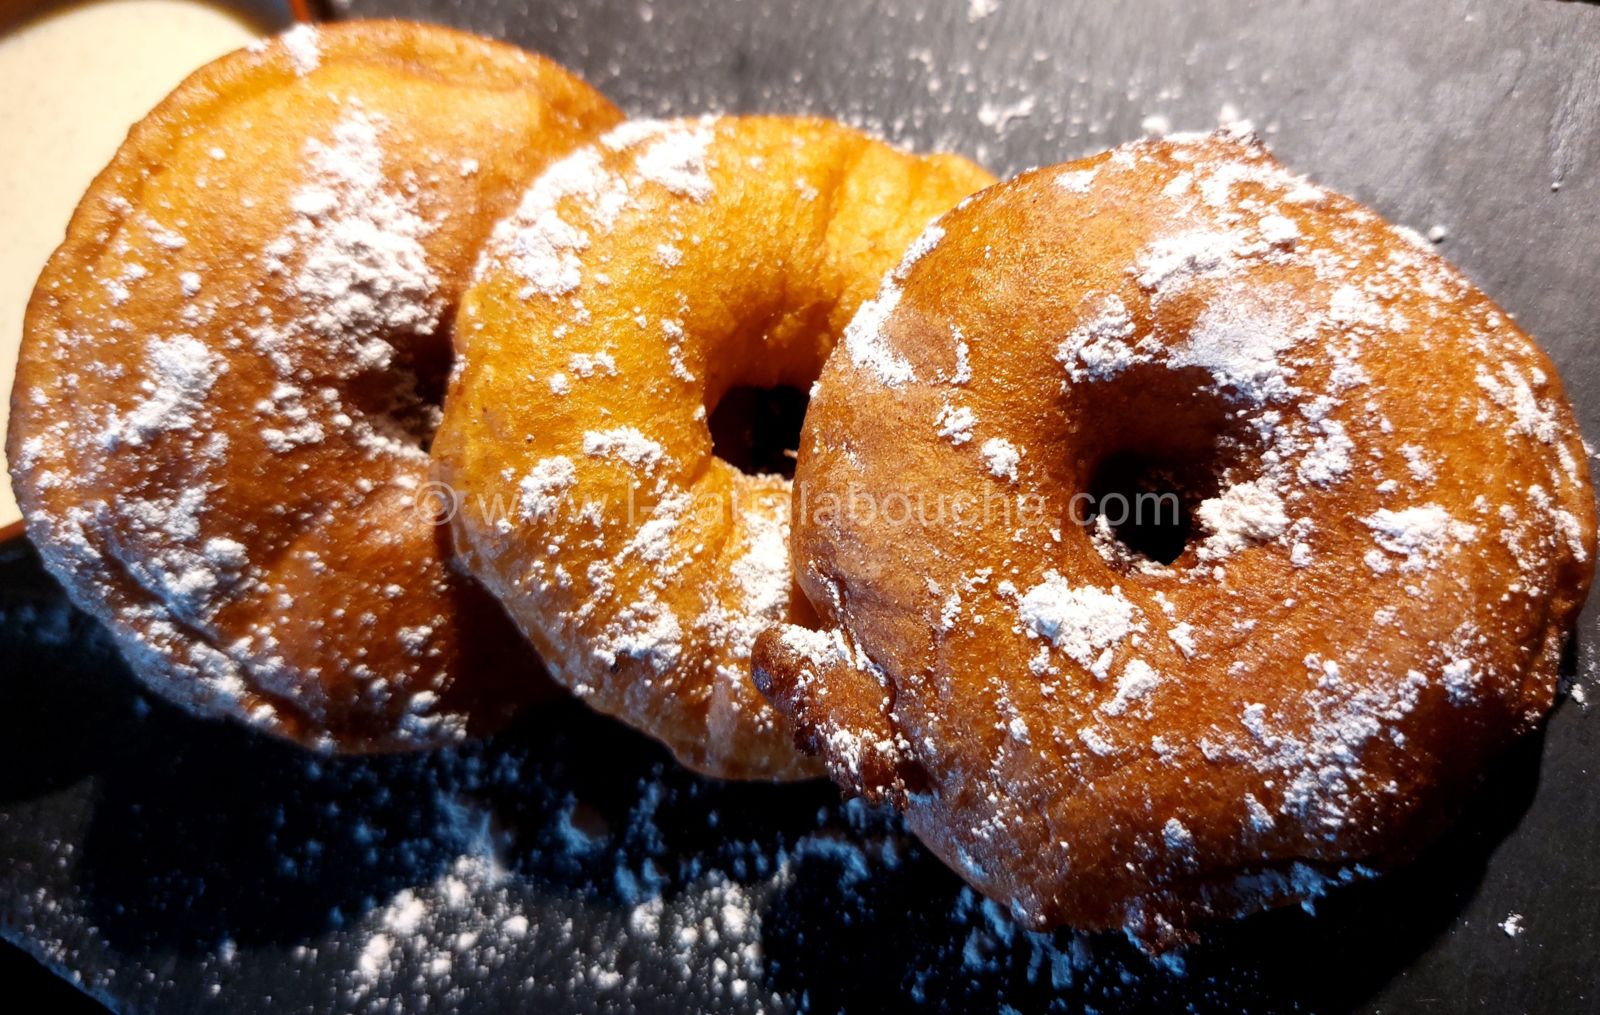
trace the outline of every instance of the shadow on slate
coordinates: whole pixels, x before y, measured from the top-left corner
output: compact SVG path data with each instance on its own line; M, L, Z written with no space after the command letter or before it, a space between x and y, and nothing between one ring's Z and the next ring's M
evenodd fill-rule
M50 617L46 639L23 643L11 629L0 634L9 673L0 682L0 802L27 800L68 787L84 777L115 766L115 754L122 741L116 730L135 720L144 703L105 632L92 618L75 611ZM5 616L26 615L41 598L39 592L9 584L20 568L10 560L0 563L0 604L7 606Z
M212 955L227 940L242 948L334 940L354 917L448 871L466 838L488 836L524 898L566 897L598 916L637 901L616 876L616 857L651 858L665 871L727 870L736 878L811 833L846 848L811 850L761 912L766 990L817 1010L899 1004L908 994L938 1011L1002 1001L1020 1009L1071 1010L1082 1004L1132 1009L1341 1010L1365 999L1447 927L1476 890L1486 859L1526 808L1537 782L1541 738L1527 738L1497 770L1453 831L1409 867L1380 881L1334 892L1314 920L1292 909L1217 928L1185 957L1187 976L1172 976L1115 935L1053 937L1059 968L1044 968L1020 932L989 918L956 878L887 816L842 803L825 783L775 788L704 781L674 766L657 746L572 703L546 711L481 744L419 756L321 759L229 724L196 721L159 702L147 702L89 619L73 612L56 635L74 648L73 663L38 646L6 646L24 665L0 687L5 800L44 795L91 774L98 787L78 875L93 921L112 947L127 956ZM44 609L58 595L30 557L5 563L7 597L34 596ZM576 799L613 850L572 851L561 823ZM864 868L847 847L865 823L885 837L897 859ZM667 1010L683 1001L653 986L637 998L641 1010ZM644 790L660 796L643 831L630 818ZM661 889L669 906L677 886L671 877Z

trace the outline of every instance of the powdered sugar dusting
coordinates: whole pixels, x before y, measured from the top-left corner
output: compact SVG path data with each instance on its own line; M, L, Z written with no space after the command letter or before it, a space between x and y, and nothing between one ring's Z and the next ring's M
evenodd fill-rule
M1029 636L1042 638L1102 679L1110 667L1112 650L1138 626L1136 607L1115 587L1109 592L1091 585L1072 587L1061 574L1053 570L1045 573L1042 581L1023 594L1018 603L1018 614Z
M109 450L123 444L138 445L165 431L192 429L197 425L207 396L220 375L227 369L225 360L191 335L178 335L171 338L151 337L146 346L148 375L139 385L146 394L126 415L107 426L101 441Z
M1116 683L1114 697L1100 707L1106 715L1121 716L1132 706L1149 695L1160 685L1162 678L1156 671L1141 659L1133 658L1126 663Z
M621 427L603 431L590 431L585 433L583 439L584 454L593 457L609 457L617 459L637 469L648 471L653 469L663 460L665 453L663 446L634 427Z
M1430 503L1400 510L1381 509L1362 520L1373 532L1375 541L1387 552L1402 558L1398 568L1405 572L1421 571L1452 543L1472 542L1477 530L1471 525L1454 520L1441 505Z
M677 615L650 590L646 588L641 594L621 607L594 640L592 651L595 657L609 667L615 666L622 657L642 658L657 674L667 673L676 665L682 653L682 629Z
M562 497L576 481L576 471L572 460L564 456L556 456L539 461L519 483L520 509L525 520L536 520L551 516L559 506Z
M699 622L730 657L740 663L720 675L728 681L748 680L748 661L755 639L763 630L786 619L793 581L789 553L789 501L786 495L771 502L754 504L742 512L741 520L748 545L729 567L732 603L721 602L715 594L708 596L708 609Z
M715 118L705 117L690 121L631 120L604 135L596 145L579 149L546 169L525 192L516 212L496 226L479 269L480 278L489 265L502 260L528 283L523 296L563 297L575 291L583 281L579 255L592 244L591 230L608 231L625 209L636 206L640 188L649 183L663 187L671 194L697 201L709 200L714 187L709 175L709 150L715 136ZM657 255L668 268L682 262L682 249L662 243ZM631 162L613 170L606 162L605 153L630 153Z
M321 60L320 40L318 31L314 25L303 23L294 26L279 36L279 40L286 50L295 69L301 75L309 74L320 66Z
M1236 484L1216 497L1205 500L1196 508L1196 518L1210 534L1197 551L1201 560L1214 560L1228 556L1253 542L1277 539L1287 529L1289 522L1282 500L1267 479L1258 479L1252 482Z
M708 200L714 190L707 168L707 150L713 138L712 118L705 118L689 126L676 126L662 131L645 144L635 163L635 169L642 179L658 184L675 194L698 201Z
M386 336L391 331L432 332L439 324L440 307L434 297L440 282L430 267L421 241L430 228L415 211L414 203L388 181L383 168L382 120L353 105L334 129L331 144L312 139L306 146L306 157L312 171L311 181L290 199L299 219L273 253L300 256L292 286L305 299L306 325L320 335L352 345L350 360L360 369L380 369L389 365L394 351Z
M946 404L941 410L935 422L936 431L939 436L948 440L953 444L959 446L971 440L973 428L976 422L976 416L970 407Z
M1113 293L1094 293L1084 299L1089 311L1058 349L1057 358L1067 369L1069 376L1075 381L1110 379L1123 372L1135 362L1137 354L1128 341L1135 334L1135 326L1122 299Z
M879 383L889 387L898 387L916 379L909 362L891 348L884 333L885 324L900 302L901 290L887 280L875 299L864 302L847 326L842 344L854 365L870 372Z
M986 440L980 448L980 453L990 473L996 477L1013 481L1017 481L1017 468L1021 458L1021 453L1009 440L997 437Z
M1288 374L1279 357L1301 338L1296 298L1284 293L1250 295L1240 288L1225 298L1211 302L1197 319L1186 341L1171 349L1167 363L1176 368L1199 367L1208 371L1218 386L1228 388L1249 403L1259 405L1289 394Z

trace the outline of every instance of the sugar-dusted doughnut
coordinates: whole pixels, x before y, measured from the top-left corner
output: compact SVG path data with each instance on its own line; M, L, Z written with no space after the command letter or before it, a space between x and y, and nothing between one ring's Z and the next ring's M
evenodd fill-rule
M439 477L460 501L453 525L460 559L508 608L559 680L593 706L659 738L689 767L722 777L785 779L821 771L793 750L792 736L750 684L748 650L761 627L796 614L788 552L789 482L779 475L746 474L715 454L707 417L735 387L808 389L849 317L928 221L992 178L956 156L915 157L832 122L754 117L629 123L551 168L528 192L518 212L497 230L460 314L457 363L434 451Z
M1412 855L1501 750L1552 707L1562 646L1592 578L1596 519L1582 441L1552 364L1498 307L1412 235L1285 170L1251 140L1220 135L1143 142L1000 184L944 217L854 322L820 378L805 422L795 488L794 551L799 581L826 621L822 631L771 628L756 643L756 680L848 789L900 803L917 835L973 884L1031 925L1118 928L1160 946L1201 920L1303 899ZM1166 529L1124 522L1138 496L1167 497Z
M535 661L493 600L448 566L448 530L427 514L428 442L449 361L454 304L485 236L544 164L621 119L607 100L556 65L511 47L444 29L400 23L354 23L318 30L305 27L202 68L143 120L85 196L29 307L7 441L14 482L33 543L73 600L110 627L135 672L157 692L202 713L233 716L301 742L335 750L383 750L434 744L501 723L515 704L538 692Z

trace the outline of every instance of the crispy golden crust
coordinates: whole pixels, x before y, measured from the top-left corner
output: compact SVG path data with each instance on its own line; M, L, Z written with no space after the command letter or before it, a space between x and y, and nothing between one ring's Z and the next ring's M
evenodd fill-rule
M510 47L448 30L401 23L353 23L321 30L297 29L273 43L232 54L196 72L140 124L85 196L29 307L7 441L14 482L35 545L75 602L109 625L137 673L158 693L203 713L237 717L301 742L338 750L384 750L433 744L498 724L541 687L537 663L489 597L448 567L448 531L416 508L429 469L424 445L448 356L454 304L484 236L545 162L621 119L607 100L555 65Z
M434 451L439 477L462 498L453 529L465 566L500 598L560 679L590 704L660 739L689 767L720 777L786 779L819 774L748 681L748 652L758 630L775 620L796 618L787 546L789 483L779 477L746 475L714 455L706 415L733 385L808 387L851 314L926 222L992 179L962 158L911 156L836 124L809 119L742 118L628 124L555 166L530 189L518 214L498 229L460 315L458 363Z
M1220 136L1133 145L991 188L947 216L857 318L823 372L805 423L795 493L795 558L802 586L835 631L768 630L753 652L757 682L848 789L901 803L918 835L975 886L1032 925L1119 928L1159 946L1198 920L1311 897L1414 852L1510 739L1534 726L1553 703L1561 645L1589 588L1596 520L1582 442L1551 363L1502 311L1439 258L1359 205L1287 173L1257 144ZM1121 454L1171 467L1195 524L1184 553L1168 566L1138 556L1073 506L1108 458Z

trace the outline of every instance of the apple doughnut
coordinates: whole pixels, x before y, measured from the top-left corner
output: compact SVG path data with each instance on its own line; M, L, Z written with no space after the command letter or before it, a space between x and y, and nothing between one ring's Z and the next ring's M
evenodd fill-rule
M944 217L854 320L820 377L805 420L795 485L794 555L800 584L824 619L822 631L774 625L755 645L755 680L846 789L903 806L916 834L975 887L1034 927L1120 928L1156 948L1182 939L1197 921L1299 901L1404 860L1428 840L1497 754L1552 707L1562 646L1592 579L1596 521L1583 444L1552 364L1505 313L1417 239L1354 202L1288 173L1251 139L1222 135L1141 142L995 186ZM1138 496L1166 497L1169 516L1128 522Z
M557 678L590 705L658 738L687 766L721 778L791 779L821 773L750 683L748 653L757 632L775 620L798 618L788 554L789 480L777 475L746 474L715 454L707 416L735 386L808 388L850 316L927 222L993 178L960 157L910 155L838 124L810 119L752 117L628 123L553 167L531 187L517 213L497 230L462 307L457 333L458 360L434 450L438 478L458 497L454 542L463 565L505 604Z
M554 64L503 44L423 25L375 22L296 30L198 70L141 123L87 193L36 289L28 312L7 445L31 540L74 602L107 624L134 670L155 692L205 715L228 715L310 746L342 752L429 746L497 725L540 687L533 657L492 599L448 566L448 529L427 515L428 442L449 361L454 306L485 237L543 165L621 119L606 99Z

